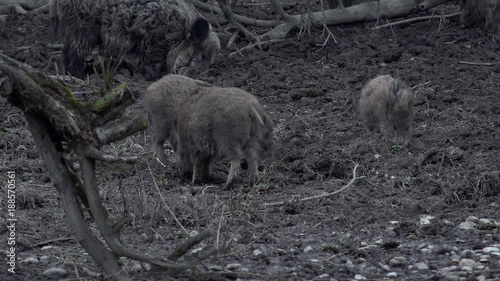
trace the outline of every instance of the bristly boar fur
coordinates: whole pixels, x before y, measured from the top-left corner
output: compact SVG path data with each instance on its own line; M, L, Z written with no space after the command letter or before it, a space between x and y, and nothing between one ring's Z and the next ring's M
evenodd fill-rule
M482 27L486 30L490 32L497 33L500 31L500 0L460 0L460 5L462 9L461 17L461 21L464 26L467 27L474 25Z
M389 75L381 75L371 80L363 87L359 104L359 108L362 119L370 131L380 131L388 140L392 140L396 137L401 138L406 145L409 141L410 137L410 128L413 117L413 94L410 88L406 87L402 81L393 78Z
M192 95L183 101L180 107L177 122L178 144L178 154L182 166L193 165L193 184L206 181L210 176L210 165L212 161L226 159L230 161L230 170L224 188L230 188L239 172L241 160L246 160L248 167L248 184L250 188L256 183L258 175L258 160L272 157L273 143L273 122L269 115L254 96L243 90L236 88L225 88L213 87L211 88L203 88L197 93Z
M164 151L163 144L167 139L171 146L175 151L177 148L177 139L175 129L175 124L179 106L181 101L200 90L200 87L212 87L211 84L189 78L185 76L171 74L163 77L159 80L153 83L147 88L143 101L143 105L147 112L149 123L153 136L153 144L157 155L163 164L167 164L168 161ZM181 167L182 171L187 173L191 172L192 167Z
M130 68L135 72L142 73L147 80L159 79L163 74L172 73L194 76L208 69L214 58L220 50L220 41L209 22L201 16L189 1L181 0L51 0L51 20L54 34L59 34L63 42L63 58L66 69L73 75L81 77L85 75L85 58L91 54L93 49L99 47L100 55L109 60L116 61L124 58Z

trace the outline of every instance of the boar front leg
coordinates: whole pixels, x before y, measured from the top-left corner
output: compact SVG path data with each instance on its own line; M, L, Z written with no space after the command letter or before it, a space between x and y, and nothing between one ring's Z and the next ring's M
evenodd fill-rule
M248 164L248 187L250 191L253 188L256 183L258 179L258 158L257 153L253 149L249 154L246 160Z

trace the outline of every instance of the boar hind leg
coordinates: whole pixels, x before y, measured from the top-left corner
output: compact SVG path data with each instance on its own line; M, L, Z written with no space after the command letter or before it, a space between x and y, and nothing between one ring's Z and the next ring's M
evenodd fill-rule
M155 133L154 131L153 139L155 151L157 155L161 162L165 165L167 165L168 161L167 157L166 157L163 145L165 141L167 138L166 133L161 131L156 128L155 129Z
M201 183L201 175L202 165L201 161L198 160L197 162L196 160L193 166L192 181L192 185L196 185Z
M207 182L210 178L210 164L211 162L210 158L206 158L208 159L196 159L193 168L193 174L192 181L193 185L195 184L199 184Z
M230 162L230 169L229 173L228 178L224 186L224 189L229 189L232 187L233 183L239 172L240 167L241 159L232 159Z
M256 183L258 179L258 157L255 150L253 148L248 154L246 161L248 164L248 187L250 191L253 188Z

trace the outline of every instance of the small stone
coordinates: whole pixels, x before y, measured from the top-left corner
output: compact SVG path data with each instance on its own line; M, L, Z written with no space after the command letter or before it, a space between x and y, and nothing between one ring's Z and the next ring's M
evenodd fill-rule
M44 255L40 257L40 261L43 262L48 260L48 256Z
M129 270L130 273L137 273L144 272L145 270L141 264L140 263L136 263L132 265Z
M314 249L310 246L306 246L308 247L305 247L303 251L304 253L308 253L314 251Z
M64 269L55 267L51 268L50 268L43 272L43 274L44 276L53 278L64 277L67 273Z
M482 249L482 253L485 254L491 254L493 252L500 252L500 249L495 247L486 247Z
M257 249L253 251L253 255L255 256L259 256L263 254L262 251L261 251Z
M500 258L500 252L494 252L490 253L491 256L494 257Z
M452 262L455 263L459 263L461 258L459 257L461 256L456 255L452 255L451 258Z
M476 268L477 270L481 270L485 269L485 265L480 264L476 266Z
M460 278L460 276L452 274L448 274L444 276L445 280L450 281L458 281L462 280Z
M189 235L190 237L194 237L199 234L199 232L195 230L194 230L190 232Z
M239 242L237 241L241 240L242 236L240 234L236 234L235 236L234 234L233 241L235 242Z
M464 266L460 268L462 269L460 270L465 271L470 273L473 272L473 271L472 267L468 266Z
M495 221L491 219L484 218L480 218L478 223L484 227L495 227Z
M420 218L419 224L422 225L427 225L431 224L431 220L435 218L434 217L429 215L422 215Z
M194 254L202 251L203 249L203 247L198 247L200 248L196 248L191 251L191 254Z
M238 271L243 272L249 272L249 269L245 267L243 267Z
M475 228L476 224L476 223L468 221L464 222L462 222L458 227L459 229L466 230L471 230Z
M477 281L485 281L486 279L486 277L482 275L478 276L476 278Z
M345 263L345 267L349 269L353 269L354 267L354 265L352 261L351 260L347 260Z
M417 246L418 251L419 250L420 250L427 247L428 245L424 243L423 243Z
M447 220L443 220L443 224L449 226L454 226L455 224L451 221Z
M356 259L356 263L360 264L366 262L366 259L365 259L361 257L360 257Z
M386 276L389 277L397 277L398 276L396 272L389 272L389 274L388 272Z
M479 222L479 218L478 218L474 216L470 216L468 217L467 217L465 221L472 222L476 223Z
M449 268L449 271L457 271L458 270L458 266L454 266L456 265L452 266Z
M419 262L415 264L415 267L419 270L428 270L429 268L427 264L423 262Z
M325 274L327 273L320 275L315 278L318 279L325 279L331 276L328 275L330 274Z
M421 249L421 253L424 254L428 254L432 253L432 250L431 249L423 248L425 249Z
M399 224L399 221L390 221L389 223L393 225L395 225Z
M317 259L310 259L310 262L317 263L319 263L321 261Z
M389 261L389 265L393 267L398 267L405 266L407 263L407 259L404 257L395 257Z
M492 256L486 255L482 255L479 257L479 261L483 263L488 263L490 261L491 257Z
M37 258L31 257L29 257L25 259L24 262L25 263L32 264L36 264L40 262Z
M470 259L462 259L459 264L460 269L464 270L464 267L471 267L469 268L474 269L476 266L476 262L474 260Z
M475 254L474 251L470 250L464 250L463 252L462 250L461 257L464 258L470 258L474 257Z
M232 263L227 265L226 264L226 268L227 270L236 271L240 269L241 269L242 265L238 263Z
M214 271L223 271L223 267L216 265L212 265L214 266L211 266L210 265L209 270Z
M277 252L279 255L286 255L288 252L286 250L279 248L278 247Z
M367 279L363 276L358 274L354 276L354 279L357 280L365 280Z
M417 240L418 239L416 235L415 234L411 234L407 236L406 239L411 240Z
M140 236L141 240L145 241L149 238L148 237L146 233L142 233Z
M363 247L367 246L368 244L365 242L360 242L360 246Z

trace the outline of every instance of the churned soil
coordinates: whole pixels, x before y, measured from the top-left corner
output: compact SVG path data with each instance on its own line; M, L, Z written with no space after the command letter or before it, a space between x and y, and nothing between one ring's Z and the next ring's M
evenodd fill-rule
M374 22L330 27L336 41L330 38L325 47L321 29L312 29L310 33L292 33L286 41L240 52L224 49L207 75L201 79L217 85L242 88L256 95L272 116L275 128L275 150L273 159L263 163L255 193L241 195L238 188L228 192L219 188L226 178L228 163L219 163L213 168L215 182L193 197L185 196L178 187L189 184L171 163L166 168L155 162L150 131L145 131L104 149L109 153L139 155L137 164L99 164L100 193L107 210L117 219L126 207L131 217L122 234L124 243L142 251L164 256L187 236L168 210L167 205L188 232L200 231L208 225L221 225L218 256L205 261L206 266L218 270L230 265L231 271L205 274L203 269L183 277L187 280L227 280L237 278L259 280L349 280L355 278L413 280L474 280L481 275L488 279L500 278L500 258L496 254L482 260L481 249L500 244L500 55L500 38L476 28L464 29L456 16L445 21L433 20L373 30ZM103 272L72 237L57 193L46 172L21 112L3 99L0 105L0 177L5 183L7 170L15 171L17 178L17 275L8 274L1 265L0 280L45 280L44 271L52 267L64 268L70 280L108 280L94 274ZM400 78L413 89L415 96L415 115L409 147L388 146L364 127L359 118L357 105L362 85L381 73ZM12 16L0 28L0 52L51 74L61 67L60 48L49 46L49 15ZM130 84L138 94L138 101L129 111L142 111L140 97L149 83L124 71L116 77ZM134 280L168 280L162 272L146 272L133 261L124 260ZM354 185L335 195L304 201L299 199L336 191L349 182L356 164L358 179ZM475 251L472 258L476 263L471 272L461 270L459 264L465 250ZM252 5L240 11L249 16L270 17L265 8ZM1 208L6 209L6 190L2 182ZM7 250L5 228L1 228L2 236L1 251ZM247 175L243 172L236 187L245 185ZM239 49L247 44L243 39L238 44ZM284 201L274 207L264 204ZM37 258L33 264L25 259L30 257ZM88 225L95 227L89 216ZM3 213L0 219L5 226Z

